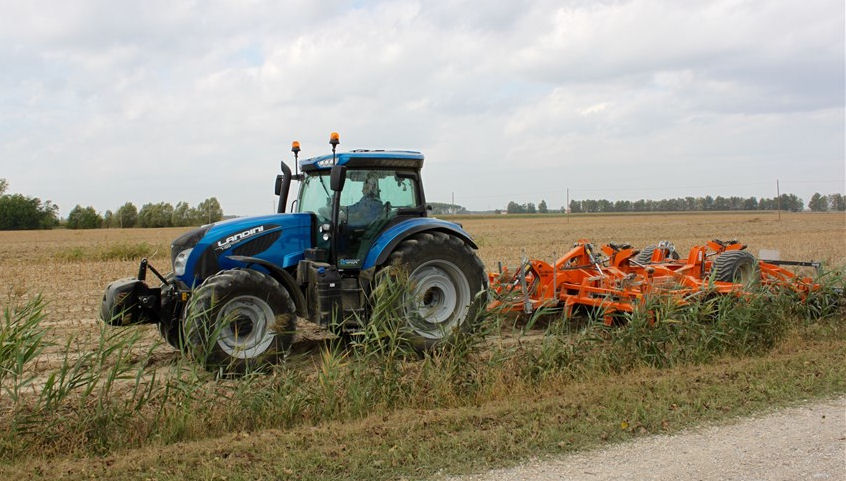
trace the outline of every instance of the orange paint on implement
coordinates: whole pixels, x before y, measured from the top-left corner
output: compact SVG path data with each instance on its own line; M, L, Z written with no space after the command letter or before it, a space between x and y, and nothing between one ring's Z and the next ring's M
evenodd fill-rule
M669 248L656 247L649 262L645 264L638 263L634 257L640 252L628 245L607 244L601 247L601 254L596 252L588 240L583 239L576 242L571 250L552 264L536 259L527 260L513 273L506 269L498 273L489 273L489 282L498 298L488 306L492 309L530 313L544 307L562 307L569 316L578 305L602 310L606 324L612 324L614 313L631 312L649 296L669 296L681 305L706 295L744 294L750 281L767 288L792 290L803 296L821 287L807 277L801 277L777 265L758 260L755 278L739 282L714 281L715 259L726 252L743 250L746 246L736 242L709 241L705 245L692 247L686 259L674 259Z

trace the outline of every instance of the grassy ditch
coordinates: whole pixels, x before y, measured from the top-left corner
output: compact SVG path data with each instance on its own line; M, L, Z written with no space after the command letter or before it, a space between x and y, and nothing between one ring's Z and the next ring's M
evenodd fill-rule
M115 469L114 462L126 464L114 473L154 472L159 464L183 478L206 478L218 470L236 469L246 479L275 472L278 477L295 472L302 479L374 477L380 479L432 473L443 467L453 471L509 462L527 455L581 449L601 442L655 432L669 432L689 424L802 399L846 392L846 329L842 313L823 296L809 304L797 303L790 295L763 293L743 299L730 297L708 300L681 311L665 300L653 300L649 310L634 313L624 326L612 328L548 316L543 336L487 336L504 330L500 316L485 314L474 332L421 359L409 347L393 299L403 291L402 283L385 283L375 298L373 323L348 343L325 346L311 369L292 361L266 374L253 374L238 380L219 380L183 359L164 369L149 365L153 348L141 348L132 329L104 331L99 348L80 354L68 343L61 366L38 376L27 374L28 363L44 349L41 299L6 306L0 331L1 346L0 457L8 472L49 473L70 462L68 470ZM112 464L75 465L64 456L104 455ZM827 281L831 288L843 283L840 277ZM174 456L172 444L180 442L179 454Z

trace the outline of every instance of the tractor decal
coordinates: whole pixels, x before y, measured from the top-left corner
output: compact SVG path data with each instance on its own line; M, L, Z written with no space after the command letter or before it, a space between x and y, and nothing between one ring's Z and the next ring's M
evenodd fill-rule
M224 251L236 243L264 231L264 226L259 226L254 228L246 230L228 237L224 240L217 241L216 246L217 251Z

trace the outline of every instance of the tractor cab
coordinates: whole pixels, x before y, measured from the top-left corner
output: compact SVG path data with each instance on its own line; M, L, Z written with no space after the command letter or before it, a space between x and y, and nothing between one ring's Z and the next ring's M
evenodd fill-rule
M358 150L335 154L333 145L333 154L295 161L302 172L291 177L301 182L299 192L291 207L294 212L313 214L316 244L308 256L331 264L342 270L363 268L368 255L380 234L392 226L413 218L426 217L427 212L420 174L424 157L420 152L399 150ZM280 213L284 212L285 202L280 194ZM298 155L300 145L295 141L292 151Z

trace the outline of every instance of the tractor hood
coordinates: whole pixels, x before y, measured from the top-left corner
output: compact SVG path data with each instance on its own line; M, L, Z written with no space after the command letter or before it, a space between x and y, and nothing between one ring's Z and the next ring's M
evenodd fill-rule
M204 279L222 270L246 266L243 262L232 260L229 256L239 256L256 258L268 261L283 268L294 266L302 259L305 249L313 246L313 215L304 213L299 214L278 214L232 219L201 227L185 234L174 241L171 247L171 255L174 273L177 278L189 286L199 285Z

